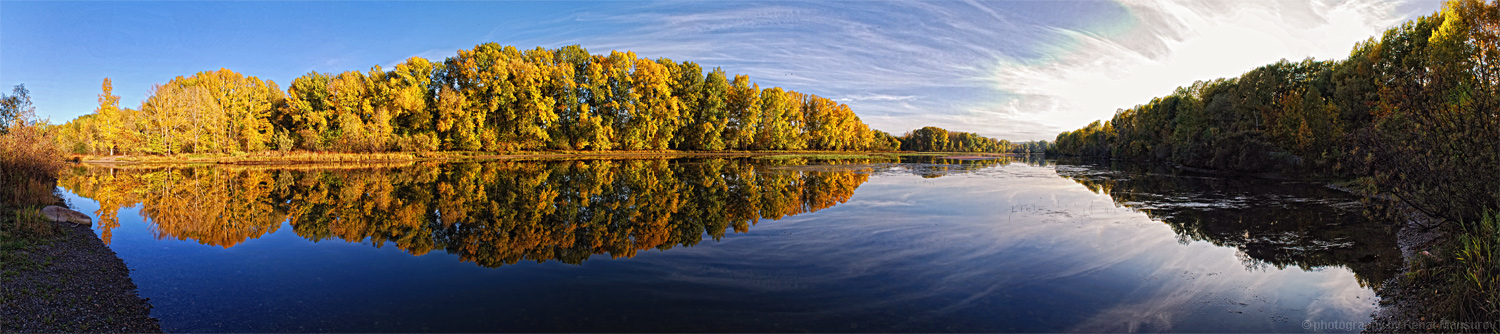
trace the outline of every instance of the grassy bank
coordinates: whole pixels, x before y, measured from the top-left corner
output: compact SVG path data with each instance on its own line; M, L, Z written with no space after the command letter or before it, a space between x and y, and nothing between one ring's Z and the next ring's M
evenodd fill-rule
M1492 210L1473 222L1441 223L1425 215L1413 214L1399 234L1399 241L1406 259L1402 274L1383 284L1379 292L1382 308L1376 314L1374 321L1364 328L1364 332L1397 333L1424 332L1470 332L1493 333L1500 332L1500 285L1500 232L1500 217Z
M1480 221L1461 223L1457 236L1447 246L1454 258L1453 265L1447 275L1450 279L1449 294L1451 298L1448 304L1453 306L1450 312L1457 319L1487 319L1491 321L1500 321L1500 213L1491 211L1485 213Z
M1430 250L1422 252L1409 262L1407 277L1410 281L1424 283L1416 289L1420 293L1431 291L1432 302L1423 313L1430 314L1432 318L1462 322L1500 322L1500 215L1493 211L1484 213L1480 220L1444 225L1444 237Z
M38 210L44 206L61 202L53 193L57 173L63 166L60 151L52 142L49 134L38 126L23 119L0 129L0 172L0 234L4 239L6 254L23 246L48 240L54 235L50 224L45 224Z
M1361 177L1351 180L1328 183L1329 187L1365 197L1378 202L1376 211L1391 211L1400 213L1387 214L1406 223L1398 234L1406 259L1403 274L1386 284L1380 293L1384 307L1375 320L1365 328L1365 332L1471 332L1500 333L1500 212L1486 208L1479 218L1468 221L1447 221L1418 212L1404 205L1396 196L1381 192L1373 178Z

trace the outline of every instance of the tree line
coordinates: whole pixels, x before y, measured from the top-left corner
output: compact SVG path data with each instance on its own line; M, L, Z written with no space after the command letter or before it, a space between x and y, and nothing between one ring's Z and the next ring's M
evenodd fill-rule
M377 66L367 71L348 71L336 74L312 72L297 78L283 91L277 83L225 69L201 72L155 86L138 108L122 108L109 79L104 80L97 110L61 125L61 143L74 153L123 154L231 153L297 149L315 151L366 152L403 151L624 150L897 150L901 144L892 134L870 129L848 106L820 96L774 87L763 89L744 75L728 75L721 69L706 70L694 62L642 58L629 51L595 55L576 45L553 49L538 48L527 50L487 42L437 62L414 56L388 70Z
M990 138L967 132L951 131L936 126L928 126L908 132L897 138L901 150L923 152L976 152L999 153L1044 153L1049 144L1046 140L1015 143L1005 140Z
M1379 39L1372 38L1356 44L1347 59L1291 62L1285 60L1257 68L1238 77L1201 81L1129 109L1120 110L1110 119L1057 135L1054 154L1165 161L1186 166L1248 172L1310 173L1357 179L1432 216L1454 221L1477 221L1483 211L1500 208L1500 112L1500 9L1493 1L1463 0L1447 2L1441 11L1387 30Z

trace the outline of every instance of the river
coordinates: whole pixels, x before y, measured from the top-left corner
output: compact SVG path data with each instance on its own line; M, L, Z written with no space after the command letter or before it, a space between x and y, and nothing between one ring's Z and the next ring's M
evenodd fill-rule
M95 230L132 270L132 278L168 332L871 332L1064 332L1068 331L1297 332L1368 321L1379 301L1373 290L1402 264L1390 225L1364 217L1359 199L1312 183L1203 175L1152 166L1055 161L1032 157L973 160L913 157L838 160L793 158L498 161L319 166L78 167L64 172L58 184L72 207L97 217Z

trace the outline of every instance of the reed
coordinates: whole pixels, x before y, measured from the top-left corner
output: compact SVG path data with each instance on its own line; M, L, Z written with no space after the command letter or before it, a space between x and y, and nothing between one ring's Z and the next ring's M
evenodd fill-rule
M1479 321L1500 319L1500 215L1493 211L1486 211L1477 222L1460 222L1457 235L1453 242L1453 261L1448 297L1453 308L1452 315L1460 321L1469 320Z

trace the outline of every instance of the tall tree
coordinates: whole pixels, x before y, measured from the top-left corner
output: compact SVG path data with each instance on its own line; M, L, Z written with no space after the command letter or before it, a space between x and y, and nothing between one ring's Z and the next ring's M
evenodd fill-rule
M106 77L101 84L102 91L98 98L99 106L95 111L93 122L98 139L98 144L93 147L103 147L111 155L115 155L115 149L122 130L122 117L119 106L120 97L112 94L112 81Z
M332 142L334 133L331 129L331 118L333 114L333 102L329 88L332 78L325 73L311 72L293 80L287 91L287 103L280 117L290 132L294 133L301 147L312 150L324 150Z
M24 84L19 84L14 87L11 95L5 96L0 96L0 135L8 133L10 128L18 123L33 119L34 114L34 109L29 94L29 90L25 88Z
M760 90L758 84L750 83L747 75L735 75L733 81L727 93L726 106L728 110L728 121L725 128L726 146L731 149L748 149L753 147L761 119Z

